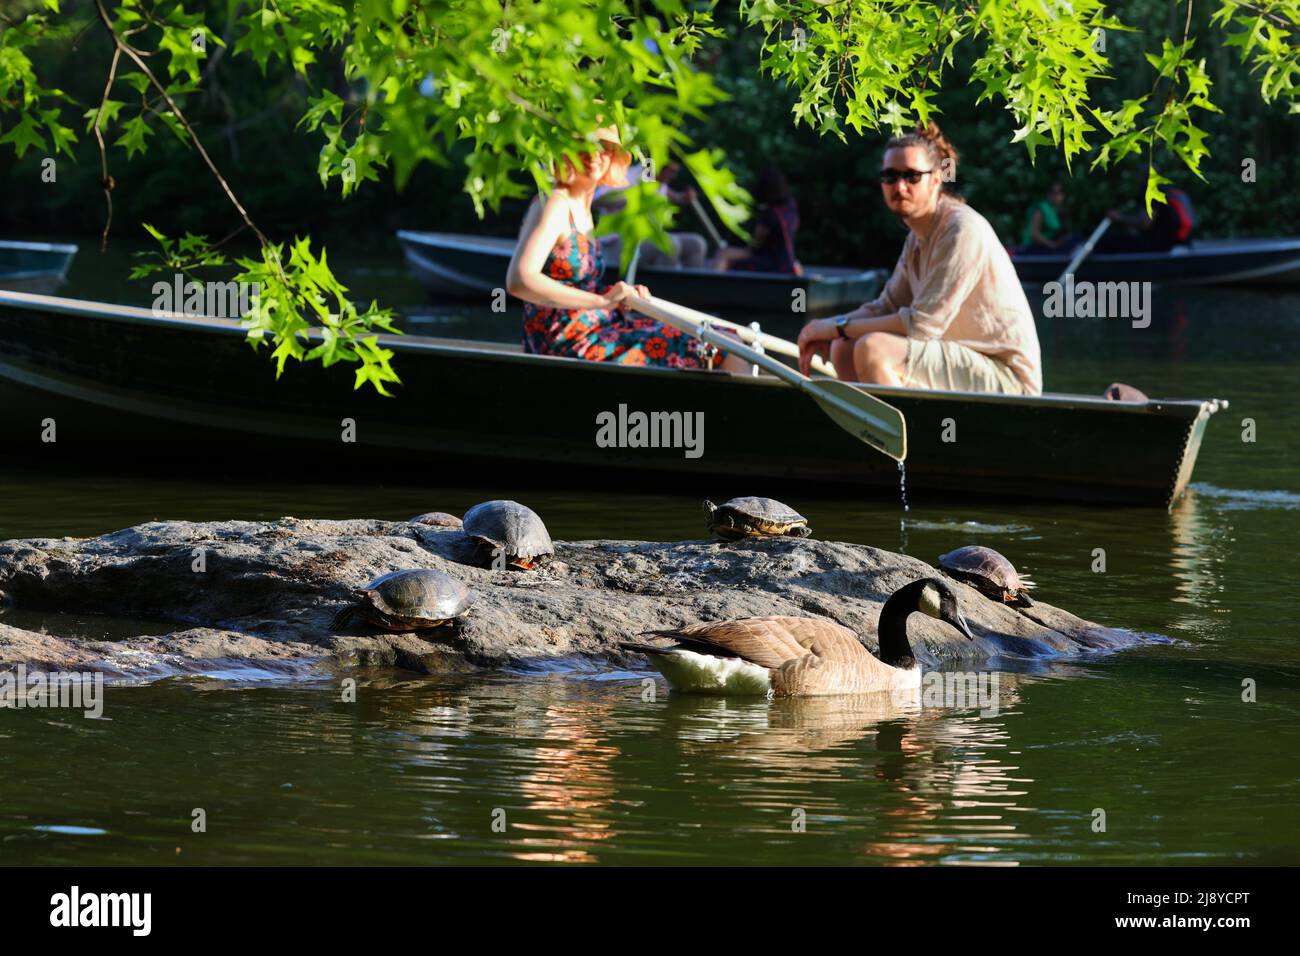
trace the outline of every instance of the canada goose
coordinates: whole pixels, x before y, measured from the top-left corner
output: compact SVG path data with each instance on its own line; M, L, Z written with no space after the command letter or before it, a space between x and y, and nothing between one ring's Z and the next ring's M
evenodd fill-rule
M916 610L950 624L968 639L974 638L959 610L953 589L940 579L926 578L905 585L888 598L881 611L878 628L880 659L872 655L851 630L823 618L771 616L695 624L680 629L646 632L675 639L672 646L623 643L621 647L645 653L674 689L693 692L779 696L853 694L920 687L920 669L906 634L906 620Z

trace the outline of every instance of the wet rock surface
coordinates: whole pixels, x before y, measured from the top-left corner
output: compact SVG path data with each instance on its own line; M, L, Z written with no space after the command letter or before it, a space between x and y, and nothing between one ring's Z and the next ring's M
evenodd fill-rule
M80 612L155 622L139 635L102 639L59 631L58 621L40 629L8 626L0 609L0 667L23 663L124 673L195 669L233 661L253 661L272 668L298 662L393 666L427 673L525 664L540 659L581 655L623 660L617 644L641 632L703 621L772 614L826 616L856 631L873 652L879 607L894 590L922 576L941 576L932 566L912 557L863 545L788 538L660 543L615 541L556 542L556 558L537 570L491 570L470 565L475 549L458 529L376 520L331 521L288 518L270 522L153 522L94 538L31 539L0 542L0 589L28 621L33 611ZM908 628L917 656L930 665L995 663L1118 648L1142 641L1144 636L1095 624L1040 601L1023 610L996 603L963 583L952 582L976 639L970 642L942 623L917 613ZM479 594L476 603L459 626L390 635L359 622L335 634L329 621L350 599L351 591L379 575L403 568L433 568L457 576ZM159 635L156 621L175 622L176 631Z

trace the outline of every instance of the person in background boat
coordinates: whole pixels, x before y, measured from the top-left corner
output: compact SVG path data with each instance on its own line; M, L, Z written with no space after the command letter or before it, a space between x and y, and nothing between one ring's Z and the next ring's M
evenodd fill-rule
M1080 241L1079 237L1070 231L1065 206L1066 193L1063 183L1055 181L1050 186L1045 196L1034 203L1028 211L1020 245L1016 250L1016 255L1037 255L1068 252Z
M524 352L630 365L687 368L719 367L748 374L749 366L736 358L719 355L695 338L643 316L632 314L623 303L630 295L650 296L648 288L620 281L608 286L601 282L604 265L600 249L592 233L591 199L598 184L623 184L630 158L622 148L617 126L605 126L596 131L600 147L584 155L579 169L565 158L548 196L535 198L527 213L506 275L506 291L524 301Z
M917 388L1037 395L1042 391L1040 351L1033 315L1008 253L988 221L958 196L947 192L941 169L956 171L957 153L933 122L927 128L891 139L886 145L879 178L886 207L909 229L898 263L879 298L845 315L810 321L799 334L800 366L807 375L813 355L829 355L841 379Z
M797 204L790 192L785 176L778 168L770 166L761 171L755 190L756 210L752 231L752 240L748 247L727 246L719 250L713 263L718 271L750 271L789 274L803 274L795 254L795 239L799 224Z
M705 267L708 245L704 237L695 232L672 232L668 234L674 250L671 256L649 241L640 244L640 267L676 269ZM593 197L594 204L603 212L619 211L627 202L618 194L642 181L646 169L640 164L632 164L627 171L627 186L598 186ZM676 206L690 206L697 194L691 186L678 191L671 186L681 171L681 164L675 160L669 160L654 178L659 182L658 192ZM599 238L602 253L606 261L618 261L621 251L621 237L617 235L604 235Z
M1112 227L1098 242L1095 251L1101 253L1163 252L1190 241L1196 227L1196 217L1190 198L1184 191L1172 187L1165 190L1166 202L1153 204L1153 215L1149 217L1143 212L1131 216L1113 208L1106 214L1111 222L1124 228L1120 231Z

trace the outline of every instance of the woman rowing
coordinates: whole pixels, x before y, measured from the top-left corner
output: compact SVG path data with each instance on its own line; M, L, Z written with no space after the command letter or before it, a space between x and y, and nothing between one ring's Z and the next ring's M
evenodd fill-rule
M623 150L617 127L608 125L595 131L599 147L584 153L578 169L565 157L548 197L539 196L530 206L508 269L507 292L524 300L524 352L630 365L693 368L719 367L736 372L748 372L749 366L741 360L719 354L695 338L653 320L629 313L624 303L630 295L650 296L648 288L619 281L609 286L601 282L605 262L593 234L591 203L597 185L625 185L630 156Z
M800 367L807 374L813 355L829 356L841 379L907 387L1014 394L1041 394L1040 349L1032 313L1009 256L989 223L960 197L946 192L942 170L955 176L957 154L933 122L926 129L893 138L886 145L879 178L885 203L909 230L900 258L880 297L845 315L808 322L799 335Z

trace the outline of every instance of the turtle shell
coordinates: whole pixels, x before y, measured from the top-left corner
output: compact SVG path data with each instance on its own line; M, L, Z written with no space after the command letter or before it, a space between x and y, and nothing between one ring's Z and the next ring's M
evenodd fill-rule
M1034 586L1027 576L1020 576L1010 561L997 551L983 546L965 546L939 556L939 567L952 576L971 585L993 599L1006 603L1028 606L1033 604L1025 592Z
M409 519L409 523L417 523L435 527L442 527L456 529L462 528L463 523L461 518L448 513L435 511L422 514Z
M375 579L362 590L376 611L383 617L408 626L413 622L424 622L422 626L436 626L461 616L466 613L476 597L461 581L445 573L429 569L413 569L392 572Z
M355 602L342 610L333 620L333 628L342 628L354 614L358 614L377 627L393 631L435 627L448 623L464 615L477 597L460 581L445 573L429 569L406 569L382 575L355 592Z
M763 497L750 496L731 499L720 506L715 506L709 501L704 502L708 528L724 538L737 538L749 536L784 536L805 537L811 534L806 518L787 505L774 499Z
M464 515L463 532L480 544L480 558L489 564L496 552L503 551L508 563L513 566L527 568L537 560L554 555L554 546L545 525L536 513L520 503L510 500L491 500L474 506Z

